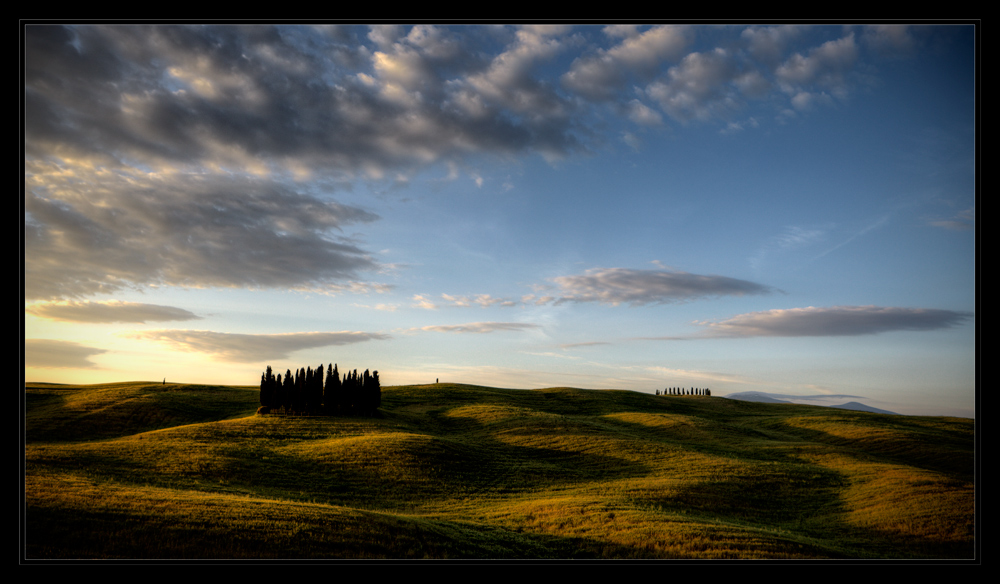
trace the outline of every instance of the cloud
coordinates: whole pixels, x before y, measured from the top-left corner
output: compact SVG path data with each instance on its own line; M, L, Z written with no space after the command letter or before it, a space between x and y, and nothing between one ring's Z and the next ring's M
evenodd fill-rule
M688 370L664 367L660 366L651 366L643 369L656 374L658 378L664 378L669 379L671 384L675 384L694 383L699 384L711 382L746 384L756 382L742 375L727 373L693 370Z
M584 342L572 343L560 344L559 347L563 349L571 349L580 347L584 347L606 345L610 345L610 342L600 341L593 341L591 342Z
M694 274L683 272L656 270L639 270L622 268L591 269L582 275L557 277L553 279L563 291L557 302L598 302L614 305L625 303L634 306L680 302L719 296L737 296L773 293L771 288L748 281L720 276Z
M558 297L551 295L540 296L540 297L533 294L522 295L521 302L525 304L531 304L539 306L558 301Z
M359 208L326 201L284 185L264 179L197 175L166 175L121 169L113 173L97 167L59 165L40 161L26 162L25 217L25 298L30 299L71 298L149 285L241 287L314 287L353 279L361 271L378 269L378 264L350 239L339 234L345 225L375 221L378 216Z
M786 26L760 27L750 27L743 30L741 36L747 43L749 53L757 59L767 64L777 64L782 58L788 45L803 33L803 27L790 25Z
M94 323L136 323L197 320L202 318L186 310L174 307L130 302L115 301L89 302L72 302L38 303L27 306L25 311L41 318L69 322Z
M828 106L833 104L833 99L828 95L824 93L813 93L802 91L795 94L791 99L791 103L794 108L801 111L809 111L820 105Z
M962 231L967 230L971 230L975 228L975 208L974 206L961 212L950 218L941 220L932 221L931 225L948 229Z
M824 226L820 228L805 228L797 226L787 226L783 232L768 239L750 260L751 266L755 269L759 269L770 255L778 253L786 253L800 248L812 246L827 239L830 226Z
M28 155L97 158L161 166L170 163L268 171L301 167L351 178L361 172L372 176L477 149L533 149L532 120L484 120L472 125L460 109L444 107L457 82L482 69L469 35L453 37L424 26L404 36L402 27L355 28L342 35L312 34L313 28L250 26L43 26L26 26L25 120ZM365 41L374 42L380 50L371 50Z
M502 307L509 307L517 305L515 301L505 298L495 298L488 294L478 294L473 297L465 296L454 296L446 294L441 294L442 298L447 301L453 306L462 307L468 307L474 304L484 308L491 306L498 305Z
M107 352L101 349L90 347L73 342L47 339L24 339L25 346L24 363L25 367L48 368L96 368L95 364L89 360L89 357Z
M519 331L540 328L539 325L527 323L507 322L475 322L457 325L435 325L422 327L416 330L453 333L474 333L478 334L495 332L500 331Z
M402 26L340 26L30 25L24 28L25 292L28 299L68 299L152 285L316 289L357 281L359 273L380 268L356 239L344 236L344 226L377 220L369 211L331 201L333 191L364 179L404 182L429 165L467 167L469 157L539 154L550 160L592 150L606 139L607 117L587 115L594 102L612 101L611 114L643 127L663 124L661 110L679 121L724 119L730 132L749 126L728 119L750 99L778 95L800 109L841 96L860 55L853 33L801 51L802 38L829 37L831 28L719 28L702 45L729 34L729 42L688 52L703 28L680 26ZM906 31L870 29L864 41L904 45ZM638 145L632 133L625 133L627 144Z
M723 117L742 106L734 81L740 72L729 52L720 47L711 51L688 54L677 66L670 68L666 80L653 82L646 89L646 94L659 102L661 106L671 117L684 122L696 119L704 121L718 116Z
M615 98L628 81L628 74L647 76L653 73L665 62L670 62L680 57L693 38L691 28L683 26L657 26L637 35L634 28L625 29L607 27L604 32L612 37L625 37L623 41L608 50L599 49L595 54L578 58L572 64L569 71L560 78L564 86L593 100L607 100Z
M828 34L827 28L761 27L716 29L734 37L685 56L702 29L688 26L612 27L545 25L509 27L398 25L323 27L243 25L199 26L155 25L99 26L28 25L25 29L25 151L28 158L54 158L150 168L173 166L234 172L316 174L346 181L414 173L431 163L456 163L476 153L563 156L588 149L592 140L599 140L598 121L587 120L577 98L626 104L636 97L635 85L661 75L648 89L676 119L704 118L739 106L739 96L765 97L777 80L794 95L817 83L829 92L840 86L860 55L853 34L789 56L793 42ZM868 42L897 45L906 39L905 31L889 28L866 31ZM632 107L621 113L647 125L656 120L655 114ZM556 59L565 55L570 64L563 69Z
M856 336L898 331L926 331L943 329L961 325L974 314L947 310L867 306L838 306L829 308L815 307L773 310L743 314L721 321L696 323L707 327L704 337L761 337Z
M536 68L565 48L560 39L570 28L547 26L498 29L506 43L498 53L479 50L483 28L392 27L148 26L25 26L25 298L66 299L147 286L323 288L356 280L359 273L379 266L357 242L342 235L344 225L376 221L372 213L328 200L334 185L349 185L359 178L402 177L431 163L458 161L469 154L535 152L557 157L582 149L580 126L571 115L572 103L539 79ZM306 177L314 179L312 188L293 182Z
M416 308L421 308L431 310L437 309L437 305L424 296L422 295L414 295L412 299L414 303L410 305Z
M916 42L913 36L911 27L904 25L870 25L865 27L861 37L862 42L871 49L887 56L898 56L909 55L915 48Z
M373 293L383 294L395 289L394 285L372 282L350 281L345 283L325 282L314 284L299 285L289 287L289 289L297 292L319 294L330 296L335 296L346 292L353 294L368 294ZM384 269L386 265L381 265L379 269Z
M846 76L852 69L859 56L859 51L854 39L854 33L850 33L839 39L829 41L809 51L808 56L796 53L789 58L776 70L775 74L785 92L791 94L800 94L804 86L818 85L833 91L835 95L842 96L847 92Z
M315 332L268 334L240 334L193 330L156 330L154 331L134 331L122 335L139 340L150 340L164 343L173 349L182 351L206 353L225 361L248 362L258 362L287 358L292 353L300 350L331 346L338 346L368 341L390 339L389 335L378 333L343 331L339 332Z
M647 126L655 126L662 124L662 118L659 113L650 108L635 98L627 104L628 117L637 124Z

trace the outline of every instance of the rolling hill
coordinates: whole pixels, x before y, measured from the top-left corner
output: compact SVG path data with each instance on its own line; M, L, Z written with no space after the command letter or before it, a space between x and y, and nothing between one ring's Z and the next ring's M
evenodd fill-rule
M24 555L26 560L62 558L371 558L698 558L826 558L975 559L974 419L884 415L803 405L757 403L702 396L656 396L631 391L560 388L517 390L453 384L383 387L381 408L375 417L321 417L257 415L258 388L133 382L87 386L28 384L25 390Z

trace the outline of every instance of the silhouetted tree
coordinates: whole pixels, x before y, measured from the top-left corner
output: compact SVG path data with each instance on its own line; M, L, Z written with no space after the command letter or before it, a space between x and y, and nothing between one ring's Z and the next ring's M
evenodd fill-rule
M337 390L340 385L339 374L336 370L334 364L328 364L326 377L323 394L323 402L324 408L327 413L334 413L336 410L336 398Z
M281 404L286 414L289 413L292 406L294 391L294 380L290 370L286 370L286 372L283 383L282 390Z
M279 407L279 385L272 371L271 366L267 366L266 371L262 374L260 390L260 400L261 406L266 406L272 409Z

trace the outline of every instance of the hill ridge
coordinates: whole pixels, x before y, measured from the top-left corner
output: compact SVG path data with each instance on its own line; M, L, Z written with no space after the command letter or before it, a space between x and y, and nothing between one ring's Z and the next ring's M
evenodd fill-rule
M37 557L281 557L818 558L971 558L974 554L974 420L874 414L816 406L782 406L702 396L656 396L634 391L561 388L526 390L459 384L383 387L382 417L313 417L256 415L258 393L247 387L182 385L172 388L126 383L56 389L26 389L26 461L27 549ZM233 494L260 500L314 502L391 516L404 514L411 522L348 519L329 509L288 511L263 504L218 498L212 505L186 493ZM156 488L166 488L180 500L172 510ZM163 542L157 532L186 534Z

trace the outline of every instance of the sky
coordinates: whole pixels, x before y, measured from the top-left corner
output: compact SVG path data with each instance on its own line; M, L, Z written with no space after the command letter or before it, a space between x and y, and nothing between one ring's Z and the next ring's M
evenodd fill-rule
M337 362L339 369L378 370L383 386L447 382L527 389L558 386L648 392L675 387L709 388L715 396L754 390L802 397L803 403L859 402L898 413L976 417L976 27L969 25L693 25L689 24L425 25L24 25L23 30L23 212L24 372L26 381L88 383L139 380L256 386L266 365L280 371Z

